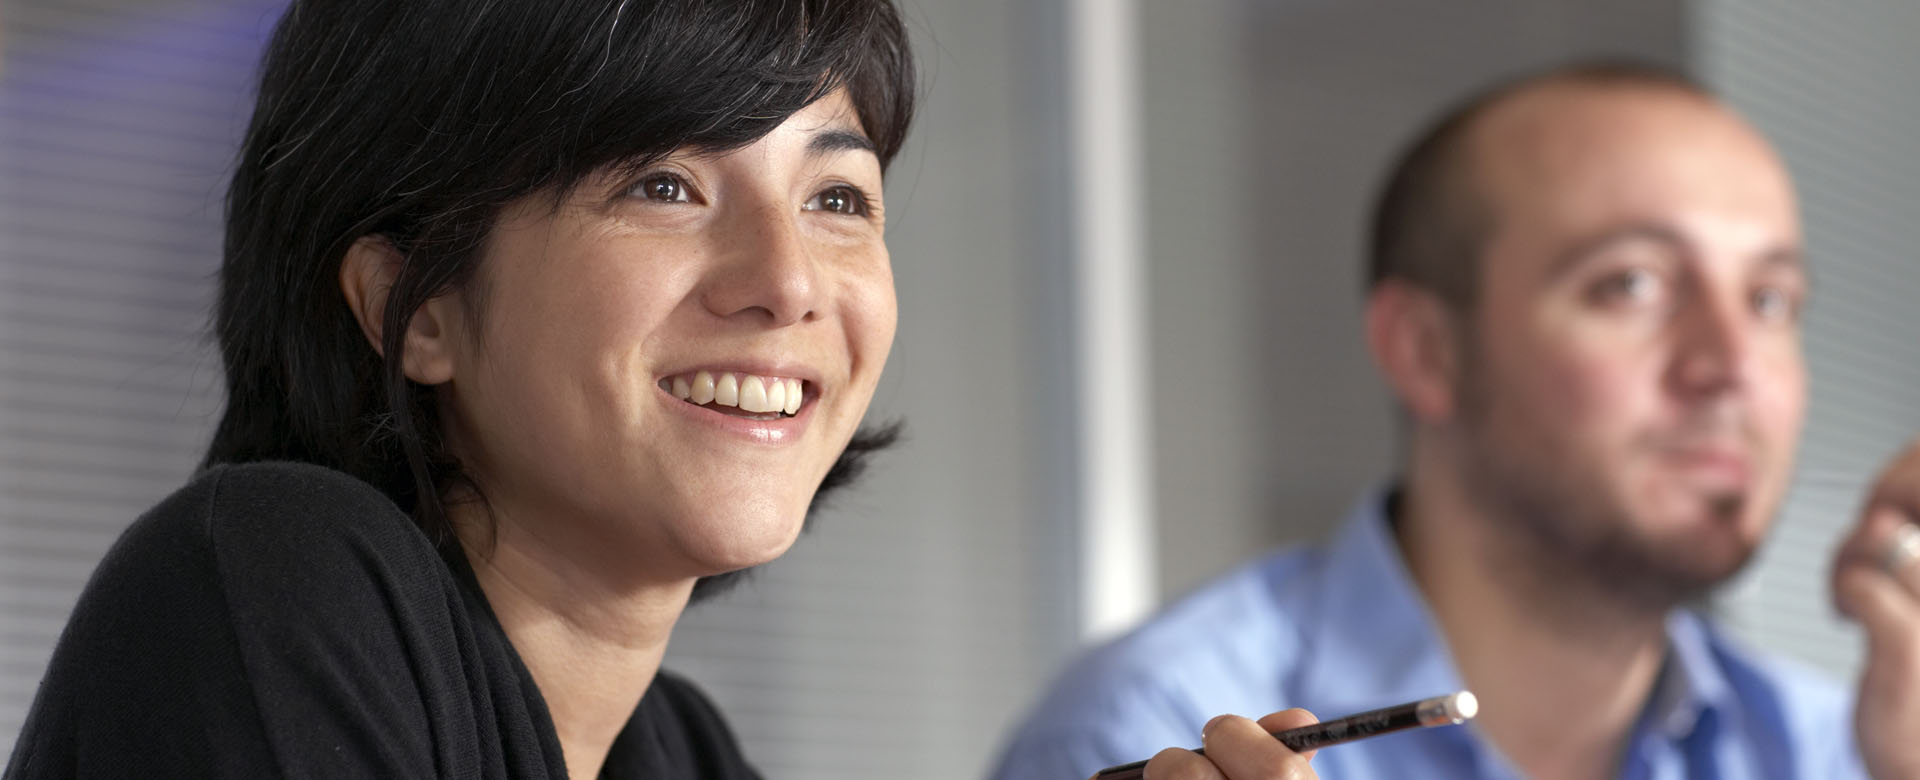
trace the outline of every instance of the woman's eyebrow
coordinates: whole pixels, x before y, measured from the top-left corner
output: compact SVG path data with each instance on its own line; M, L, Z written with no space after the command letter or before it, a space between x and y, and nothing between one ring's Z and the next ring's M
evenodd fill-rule
M832 153L850 151L863 151L875 154L875 148L872 142L864 135L855 131L844 129L829 129L816 134L812 137L807 146L808 156L819 156Z

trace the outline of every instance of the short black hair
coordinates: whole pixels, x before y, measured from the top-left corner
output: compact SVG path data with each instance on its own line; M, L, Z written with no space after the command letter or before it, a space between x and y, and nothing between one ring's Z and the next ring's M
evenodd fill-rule
M401 368L407 324L421 305L474 279L484 240L504 206L535 194L553 193L556 208L569 190L608 166L642 166L684 147L720 152L752 143L813 102L844 87L884 168L901 148L914 111L915 74L906 31L891 0L542 0L538 2L473 2L469 0L295 0L276 28L266 51L255 109L227 196L226 238L213 326L225 367L227 403L203 465L264 460L302 460L347 472L380 488L440 543L452 536L443 499L453 486L473 487L445 445L431 388L408 381ZM383 312L383 350L369 346L336 281L348 247L364 236L381 236L403 257ZM867 455L895 440L898 424L858 433L821 484L821 494L854 478Z
M1480 254L1494 217L1477 180L1478 171L1469 148L1473 131L1488 114L1523 93L1550 86L1599 87L1634 87L1670 90L1711 100L1711 91L1689 76L1660 65L1626 60L1590 60L1566 64L1505 81L1475 94L1445 110L1399 154L1374 205L1369 225L1365 287L1369 291L1388 280L1401 280L1428 290L1457 309L1470 308L1477 299Z

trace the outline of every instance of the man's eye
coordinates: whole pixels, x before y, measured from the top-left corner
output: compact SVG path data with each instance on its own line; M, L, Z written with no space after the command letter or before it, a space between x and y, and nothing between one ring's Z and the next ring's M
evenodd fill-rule
M1654 300L1662 293L1660 277L1650 271L1643 269L1630 269L1607 277L1594 286L1591 293L1596 302L1608 304L1643 304Z
M1789 292L1778 287L1763 287L1753 292L1752 303L1755 311L1761 318L1771 321L1792 321L1798 319L1799 309L1798 301Z
M817 194L804 205L805 210L814 210L846 215L865 215L868 211L867 200L861 192L850 186L835 186L822 191Z
M651 200L665 202L690 202L689 190L684 181L672 174L656 174L648 176L637 183L630 193Z

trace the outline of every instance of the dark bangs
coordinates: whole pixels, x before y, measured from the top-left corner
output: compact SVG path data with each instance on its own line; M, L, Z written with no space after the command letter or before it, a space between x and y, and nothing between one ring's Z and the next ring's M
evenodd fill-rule
M608 165L644 166L681 147L726 151L755 142L800 110L838 88L845 87L885 169L899 149L911 119L914 76L902 26L890 3L876 2L752 0L748 2L675 2L598 4L597 15L546 8L539 16L552 22L548 28L500 24L504 51L540 51L550 39L576 41L544 72L508 55L498 77L530 82L496 92L500 97L545 93L551 102L530 113L520 105L496 105L482 115L509 118L522 145L511 159L506 180L522 184L522 194L550 186L565 190Z
M412 42L400 48L422 52L426 58L400 79L417 86L409 97L441 108L407 112L435 117L400 171L416 172L429 187L436 176L458 176L447 193L491 193L483 204L460 197L436 204L435 212L402 215L402 223L428 222L475 205L493 208L547 188L564 192L608 165L643 166L685 146L721 152L753 143L791 116L837 88L846 87L884 169L899 150L911 119L914 74L903 27L890 2L859 0L751 0L728 2L552 0L539 3L484 3L468 22L474 38L459 48L429 42L446 34L443 16L409 12ZM403 223L372 230L404 237Z

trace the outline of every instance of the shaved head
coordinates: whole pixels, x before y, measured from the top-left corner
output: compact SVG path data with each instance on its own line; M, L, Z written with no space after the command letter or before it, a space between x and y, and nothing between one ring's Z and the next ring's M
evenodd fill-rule
M1712 103L1715 99L1702 85L1679 73L1641 64L1594 62L1564 66L1502 83L1469 98L1439 117L1402 152L1392 169L1371 216L1366 284L1369 289L1392 278L1429 290L1456 309L1470 308L1477 297L1480 252L1499 215L1482 179L1486 130L1506 110L1543 94L1603 91L1659 91Z

